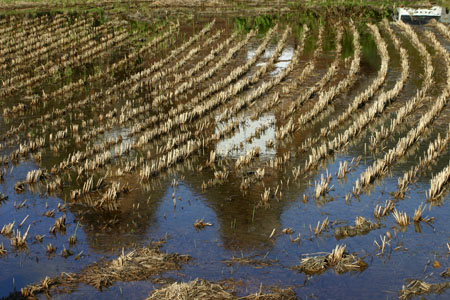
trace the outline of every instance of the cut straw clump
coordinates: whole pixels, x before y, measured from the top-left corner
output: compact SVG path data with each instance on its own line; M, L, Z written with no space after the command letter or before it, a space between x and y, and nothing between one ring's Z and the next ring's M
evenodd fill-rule
M410 219L405 212L401 212L395 209L394 208L393 215L395 219L396 223L403 227L407 226L411 223L410 220Z
M213 224L209 222L204 222L202 218L201 220L196 220L193 225L197 230L199 230L203 229L208 226L212 226Z
M48 245L47 243L46 249L47 247L46 252L49 255L53 254L56 250L56 247L50 243Z
M221 171L215 171L214 174L215 179L219 180L220 181L224 181L228 178L229 172L225 170Z
M7 224L3 225L2 230L1 228L0 234L9 237L11 237L13 232L13 228L15 223L15 220L14 222Z
M328 217L326 217L323 221L322 223L319 221L314 229L313 230L310 224L310 230L312 234L313 232L315 236L319 235L323 232L329 227L330 223Z
M7 253L7 251L4 246L2 242L0 245L0 257L6 255Z
M245 257L243 256L237 257L233 257L227 260L225 260L222 262L228 266L232 266L236 264L247 265L253 266L255 268L259 268L271 266L272 266L279 261L278 260L266 259L258 259L256 255L252 256Z
M377 240L374 240L374 244L378 247L379 253L377 253L377 256L383 255L386 248L386 245L389 245L390 247L390 234L388 231L387 235L381 236L380 234L380 242L379 244Z
M244 300L293 300L297 299L294 291L291 289L270 288L270 292L266 293L259 292L243 297L234 296L229 290L233 287L228 283L216 283L197 278L197 279L184 283L176 282L151 292L149 297L144 300L154 300L158 299L173 300L189 300L193 299L212 300L235 300L239 299Z
M32 226L30 225L29 225L25 233L22 235L20 231L17 228L15 236L12 238L11 239L11 246L12 246L18 249L22 249L27 247L27 243L26 241L30 227Z
M80 275L80 280L99 289L110 286L116 281L132 281L148 279L151 276L167 270L176 270L181 267L181 263L185 263L189 261L191 257L184 255L161 253L158 248L141 248L132 251L127 254L123 253L116 259L105 264L96 264L85 269Z
M428 294L440 294L446 289L450 288L450 282L438 283L432 284L419 280L411 280L407 286L403 286L399 294L399 299L409 299L415 297L419 295Z
M335 249L330 253L326 255L314 256L307 257L302 259L300 265L293 268L301 272L308 274L312 274L321 273L329 269L334 268L337 273L343 273L351 271L362 271L368 266L365 262L354 254L350 254L346 252L346 245L337 245Z
M165 271L174 270L180 270L181 264L186 263L190 260L190 256L186 255L163 253L160 251L159 246L154 247L146 247L137 249L132 251L127 254L123 253L117 258L111 261L96 263L87 267L79 273L63 273L59 276L49 279L54 287L62 287L67 288L69 292L75 290L79 284L88 284L100 290L109 287L118 281L137 281L146 280L153 276ZM29 297L33 297L37 294L45 291L50 292L42 284L29 285L21 290L23 296Z
M378 205L375 207L374 212L374 216L378 219L385 216L389 214L394 210L395 206L394 202L390 200L386 200L385 204L384 206Z
M259 157L260 151L259 147L255 147L247 152L244 156L240 156L236 162L235 164L235 168L239 170L241 168L250 164L250 162L256 158L257 157Z
M315 197L316 199L322 196L325 196L333 187L334 186L329 187L329 183L330 183L332 178L331 174L328 173L328 169L326 172L326 176L323 175L325 174L321 174L321 179L319 182L315 181L315 190L314 188Z
M335 237L338 239L342 239L348 237L352 237L358 235L364 235L368 233L372 230L376 229L380 227L380 225L367 220L364 217L358 216L355 221L355 225L353 226L343 226L335 228Z
M30 184L37 183L39 179L41 179L44 175L41 169L36 169L38 170L33 170L28 172L26 178L25 182L28 184Z
M8 199L8 196L2 193L0 193L0 205ZM0 181L1 183L1 179Z
M350 172L350 167L349 169L348 162L346 161L342 162L341 160L339 163L339 168L337 174L336 174L338 179L343 179L346 175L346 174Z
M106 190L102 197L93 203L93 206L98 209L109 211L116 211L120 209L120 204L119 197L124 194L127 194L130 190L129 185L123 185L119 182L113 182L110 188Z
M257 292L259 293L252 294L245 297L239 298L237 299L248 300L294 300L298 299L295 293L292 289L288 288L287 289L271 288L271 292L265 293Z
M163 288L152 291L150 295L146 300L158 300L163 299L172 300L204 299L213 300L219 300L236 299L233 295L225 290L225 289L222 285L213 283L208 281L199 279L194 280L186 283L180 283L176 282L167 286Z
M425 217L422 216L423 213L425 208L425 204L421 204L415 211L413 220L417 223L418 222L422 221L426 223L433 222L434 220L434 218L432 216L431 218L427 216Z
M27 286L21 289L21 294L26 298L34 298L34 294L44 293L48 296L50 296L49 294L49 290L51 286L58 283L57 279L53 279L46 276L41 282L40 284L30 285Z
M449 165L440 172L434 176L433 177L430 182L430 188L428 192L427 193L427 197L429 201L435 201L439 199L443 194L445 190L445 184L449 181L450 177L450 165Z
M258 205L258 207L263 207L267 208L270 207L271 189L272 188L269 188L264 190L264 193L261 194L261 200Z
M50 226L49 232L53 234L56 234L57 230L59 232L65 232L66 230L66 217L67 216L63 215L55 221L55 223L51 228Z
M17 193L20 193L24 191L25 190L25 186L23 181L19 181L15 184L14 188Z

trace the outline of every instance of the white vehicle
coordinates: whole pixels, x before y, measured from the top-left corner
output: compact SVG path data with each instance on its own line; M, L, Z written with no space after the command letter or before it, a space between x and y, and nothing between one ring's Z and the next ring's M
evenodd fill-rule
M440 20L441 16L442 16L443 8L439 6L434 6L430 9L420 8L417 9L404 7L397 8L394 17L395 20L401 20L406 22L417 23L425 23L432 19Z

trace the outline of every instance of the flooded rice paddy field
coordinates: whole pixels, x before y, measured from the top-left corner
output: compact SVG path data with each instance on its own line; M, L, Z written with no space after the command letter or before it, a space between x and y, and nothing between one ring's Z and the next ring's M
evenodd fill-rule
M170 17L144 22L113 14L43 14L33 17L22 14L0 18L0 103L1 107L0 128L0 298L28 297L64 299L161 299L166 298L243 299L389 299L414 297L423 294L432 299L449 298L450 211L448 206L449 154L450 36L448 27L434 22L422 27L380 20L371 24L322 17L286 18L282 16L234 17Z

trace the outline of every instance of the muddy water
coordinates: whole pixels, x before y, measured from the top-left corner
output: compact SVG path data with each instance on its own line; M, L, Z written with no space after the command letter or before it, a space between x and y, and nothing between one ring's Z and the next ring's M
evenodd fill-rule
M367 29L360 25L362 52L361 68L357 82L331 104L323 114L324 118L313 122L283 141L275 140L276 127L286 123L278 108L264 114L259 119L251 120L252 112L267 99L263 97L234 118L242 122L238 131L149 181L141 183L137 173L111 178L130 185L130 193L120 196L121 210L114 212L102 212L79 203L72 203L68 194L71 189L82 186L83 180L76 180L76 173L72 171L70 183L62 192L48 197L43 186L36 185L34 191L27 187L23 193L17 194L14 190L15 182L25 179L27 172L40 167L49 169L73 151L85 148L85 144L77 144L67 138L68 146L60 151L43 150L41 163L25 158L16 165L9 164L0 191L10 197L0 205L0 225L15 222L15 228L28 215L27 219L19 230L24 233L31 224L27 250L13 250L7 237L0 236L8 254L0 258L0 297L5 297L30 284L39 282L46 276L56 276L63 272L76 272L102 259L114 258L122 252L147 245L150 241L165 239L164 251L192 255L192 261L177 272L167 272L143 282L119 282L101 292L88 285L80 285L73 293L52 295L58 299L109 299L113 298L144 299L152 290L161 286L158 281L187 281L198 278L214 281L233 280L237 282L236 295L245 295L271 286L292 287L299 298L338 299L394 299L407 278L427 279L432 282L441 282L440 273L449 267L448 249L450 212L447 193L438 203L428 206L425 215L436 218L434 223L399 227L391 215L380 220L380 228L363 235L341 239L335 238L334 227L353 224L358 215L374 222L373 208L391 198L390 193L396 191L398 177L416 163L438 133L445 134L450 110L447 106L415 148L393 166L387 175L379 180L359 197L346 202L345 195L350 192L356 179L378 157L384 155L384 150L372 151L368 148L371 132L382 124L389 124L396 110L415 94L422 84L422 65L417 52L406 38L398 35L410 58L411 71L405 88L380 118L342 151L326 160L319 168L295 180L292 176L293 167L303 166L309 154L296 151L304 140L319 133L320 128L346 109L351 100L366 88L376 76L380 63L375 44ZM307 275L292 269L306 254L331 251L338 244L346 244L348 252L357 253L368 265L363 271L341 274L329 270L319 275ZM404 200L397 201L396 208L412 217L416 207L425 202L431 176L444 168L450 159L449 151L444 151L437 161L411 185ZM326 41L315 70L298 89L281 96L280 107L287 109L290 100L323 77L334 56L332 24L326 24ZM258 35L236 55L234 63L227 66L214 77L196 88L197 92L229 74L231 70L251 58L263 37ZM400 73L399 57L385 31L381 30L382 36L387 40L390 56L390 68L383 89L387 90L393 87ZM210 168L199 169L207 160L212 149L218 154L217 170L226 169L230 172L226 180L205 189L201 186L214 178L214 170ZM299 65L284 82L293 81L314 53L318 25L314 23ZM390 149L413 126L432 103L430 98L387 142L384 149ZM275 76L290 62L298 41L291 37L271 72L263 76L263 81ZM208 19L181 21L180 35L174 45L179 46L185 39L201 29ZM326 170L333 176L330 185L335 187L326 196L314 199L314 184ZM254 147L260 147L260 157L242 170L235 170L235 160ZM335 175L341 161L349 161L360 156L362 161L343 179L339 180ZM429 94L435 98L444 85L444 66L434 59L436 85ZM247 74L251 74L268 61L281 34L270 42L266 50ZM251 184L247 191L239 190L243 179L251 177L257 169L266 168L264 179ZM270 208L260 207L261 195L269 186L273 192L278 186L283 195L270 199ZM217 17L215 28L225 30L222 40L236 28L233 20ZM66 214L67 231L54 235L48 232L55 219ZM291 159L281 169L267 168L268 161L291 151ZM380 256L374 242L388 231L393 237L384 254ZM4 132L13 125L36 117L24 116L7 120L1 117L0 130ZM309 229L327 217L332 222L331 227L316 237ZM353 51L351 34L345 32L342 59L351 59ZM234 257L246 257L266 262L267 266L255 264L224 263ZM117 126L94 142L129 132L128 124L124 127ZM214 124L205 135L216 132L226 124L215 124L215 119L225 108L219 108L209 119ZM97 171L96 177L112 173L121 162L116 158L114 165ZM341 70L330 84L334 85L346 76L349 67L341 63ZM96 124L103 124L96 118L97 112L86 107L82 112ZM167 49L162 49L150 60L137 67L142 68L166 55ZM263 124L269 124L261 135L247 142L248 138ZM201 219L213 225L200 230L194 228L193 223ZM14 142L3 147L1 154L6 155L19 146ZM154 156L156 147L165 144L164 139L145 148ZM9 107L21 100L17 97L10 97L3 102L4 107ZM310 109L317 100L315 95L296 116ZM46 255L46 246L49 242L58 248L55 254ZM66 247L75 254L64 259L60 252ZM39 115L62 105L51 102ZM68 239L76 231L77 243L69 247ZM280 232L288 226L296 231L290 236ZM48 210L56 209L54 218L42 216ZM45 235L42 244L34 240L35 234ZM57 205L67 203L66 212L57 211ZM450 294L446 292L429 298L448 298ZM119 51L109 59L118 59L124 54ZM441 37L440 41L448 48L450 43ZM438 260L441 267L433 268L431 264ZM273 147L266 147L269 140L275 141ZM241 93L246 96L256 85ZM200 60L195 57L186 68ZM49 91L58 87L49 83ZM299 234L300 243L292 242ZM131 157L145 154L132 152ZM83 97L91 91L84 91L79 97ZM124 78L127 74L117 74L118 78ZM124 101L114 104L120 108ZM226 106L233 107L234 99ZM198 57L208 54L206 49ZM81 75L75 72L73 80ZM25 201L24 207L16 208ZM81 253L79 260L74 255ZM347 123L339 131L346 129Z

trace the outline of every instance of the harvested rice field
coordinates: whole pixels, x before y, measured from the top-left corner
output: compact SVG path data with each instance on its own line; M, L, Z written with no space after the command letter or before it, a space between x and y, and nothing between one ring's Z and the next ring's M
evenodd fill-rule
M152 2L135 4L89 3L84 6L59 8L41 4L0 5L0 299L409 299L413 298L450 299L450 163L450 26L434 21L420 25L393 22L389 14L375 7L361 6L324 8L320 6L221 6L222 1L176 7L176 0L171 7Z

